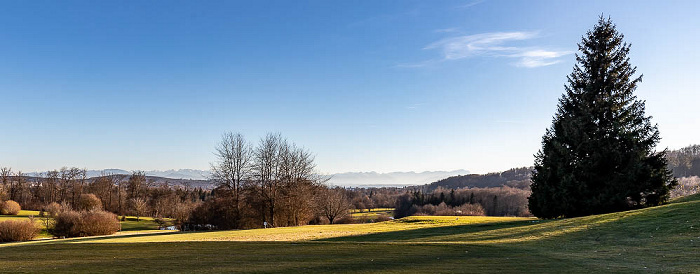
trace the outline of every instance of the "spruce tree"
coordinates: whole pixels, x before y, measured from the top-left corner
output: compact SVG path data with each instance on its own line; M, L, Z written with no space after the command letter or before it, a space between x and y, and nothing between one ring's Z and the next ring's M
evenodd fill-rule
M666 151L656 152L655 148L660 136L656 125L652 125L650 116L645 116L645 102L637 99L633 93L642 79L641 75L636 77L636 68L630 64L628 55L630 48L609 18L605 19L601 16L596 26L586 34L578 45L580 53L575 55L577 63L568 77L565 92L560 99L552 124L543 137L541 150L535 155L535 168L532 175L532 193L529 199L529 209L536 217L545 218L572 217L619 211L662 204L668 200L670 189L677 184L667 166Z

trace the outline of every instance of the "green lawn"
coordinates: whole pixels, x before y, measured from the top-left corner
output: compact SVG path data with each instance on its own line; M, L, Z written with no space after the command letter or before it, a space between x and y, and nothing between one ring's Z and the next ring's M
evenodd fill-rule
M319 272L475 272L558 272L588 273L593 272L700 272L700 195L663 206L633 211L551 221L544 221L528 218L465 217L415 217L374 224L333 225L249 230L167 234L159 235L126 235L98 238L24 243L20 245L0 245L0 272L65 272L88 271L119 272L190 272L195 270L203 272Z
M380 216L391 217L393 217L393 213L394 209L392 208L375 208L370 211L366 210L365 210L361 212L360 211L355 209L351 211L351 215L354 219L358 219L362 222L376 221Z
M141 217L139 222L135 219L137 218L132 216L127 216L125 221L120 221L121 227L121 232L118 232L117 235L128 234L138 234L143 233L162 232L158 229L158 225L153 218L147 217ZM52 236L47 232L43 218L39 218L39 211L25 210L21 210L18 215L0 215L0 221L11 220L24 220L33 215L36 225L42 229L38 237L40 239L51 238Z

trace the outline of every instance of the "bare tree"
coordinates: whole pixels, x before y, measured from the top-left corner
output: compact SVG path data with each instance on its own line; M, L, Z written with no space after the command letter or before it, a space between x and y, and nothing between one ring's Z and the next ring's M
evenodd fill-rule
M281 142L279 150L277 177L282 184L283 204L287 225L301 225L306 223L312 217L314 210L313 196L316 191L318 179L314 173L315 164L313 155L307 150L296 146L287 142Z
M0 181L2 185L4 192L9 192L7 193L9 196L9 200L13 200L15 199L14 194L14 182L12 179L13 173L11 169L11 168L4 167L0 169Z
M255 151L255 155L254 170L257 181L257 186L260 195L264 203L265 208L261 212L264 221L276 226L274 219L277 199L279 195L280 187L280 182L278 179L278 162L280 144L284 141L279 134L268 134L265 138L261 139L259 144Z
M130 200L131 202L131 206L137 218L137 221L140 221L140 217L145 215L146 212L148 208L148 205L146 200L142 198L134 198Z
M13 199L23 205L27 205L31 200L33 198L30 189L29 183L25 175L19 170L15 175L14 185L12 190L13 194Z
M124 211L126 203L126 198L127 194L125 188L125 179L126 175L111 174L109 177L111 181L115 188L116 193L117 205L117 214L124 216Z
M101 200L102 204L102 208L106 210L112 210L112 190L114 186L109 174L102 172L100 177L96 178L94 182L90 186L92 190L91 192L97 196Z
M82 171L77 168L70 168L64 167L60 169L59 188L59 201L69 201L69 193L70 195L71 206L75 206L76 201L77 197L76 192L76 187L77 183L76 180L79 180Z
M127 182L127 190L129 198L133 199L138 198L142 198L144 193L144 189L147 188L147 181L146 177L145 172L141 171L134 171L130 177Z
M222 140L217 147L215 154L217 158L217 162L212 165L213 178L219 185L232 190L236 211L240 210L241 192L243 184L250 179L252 171L252 164L253 152L252 147L244 138L242 134L227 132L222 136Z
M346 193L344 189L338 187L334 188L326 188L322 189L317 197L317 201L319 208L320 213L329 220L330 223L333 224L335 220L339 219L348 214L351 204Z

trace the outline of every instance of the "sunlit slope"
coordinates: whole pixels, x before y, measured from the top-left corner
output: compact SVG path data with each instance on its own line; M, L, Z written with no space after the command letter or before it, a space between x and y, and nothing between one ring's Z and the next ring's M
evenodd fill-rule
M630 211L558 220L537 220L491 223L459 224L452 226L434 227L338 238L330 240L339 241L379 242L383 241L402 242L427 242L485 244L506 243L535 243L550 240L560 243L565 242L575 244L582 244L586 242L591 244L606 243L640 243L684 242L689 245L700 245L700 199L700 195L694 195L677 200L670 204L662 206ZM415 223L414 219L402 219L395 222Z
M102 272L291 272L324 272L453 273L458 272L481 273L497 272L502 273L524 272L547 273L588 273L629 272L700 273L700 195L677 200L668 205L640 210L561 220L543 221L528 218L458 217L414 217L376 224L315 226L252 230L125 236L33 243L17 246L0 245L0 272L49 272L54 273L93 272L97 269Z
M489 217L454 217L416 216L381 223L363 224L306 226L265 229L168 234L129 238L130 237L97 239L93 242L165 242L188 241L309 241L376 242L439 243L497 244L504 243L545 243L549 240L574 244L591 244L606 243L621 244L627 242L656 244L685 242L690 245L700 244L700 196L695 195L664 206L631 211L559 220L538 220L531 218Z
M91 240L78 239L79 242L122 243L137 242L169 242L192 241L298 241L321 240L331 240L342 237L346 237L399 232L412 230L419 231L423 229L445 227L461 227L473 225L488 225L518 223L524 223L535 219L531 218L467 216L460 217L446 216L416 216L397 220L377 223L330 225L321 225L244 230L203 232L181 233L135 237L123 237L103 238Z

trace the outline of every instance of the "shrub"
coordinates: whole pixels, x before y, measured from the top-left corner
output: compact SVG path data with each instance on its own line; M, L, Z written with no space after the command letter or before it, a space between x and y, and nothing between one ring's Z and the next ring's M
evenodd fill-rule
M45 210L48 214L49 217L55 217L60 213L66 210L63 206L55 202L52 202L52 203L46 206Z
M486 215L483 207L479 204L465 204L454 208L455 215L468 216L484 216Z
M692 195L700 192L700 177L696 176L686 177L678 178L678 184L671 192L671 198L675 198Z
M80 236L81 216L80 212L70 211L62 211L57 214L54 221L54 227L48 231L53 235L59 237L75 237Z
M85 211L81 212L71 211L62 211L56 217L54 227L50 231L51 234L58 237L73 237L86 236L109 235L119 231L119 223L115 214L103 211Z
M32 220L9 220L7 221L0 222L0 242L26 241L34 239L38 234L40 229L36 225Z
M21 209L20 205L16 202L12 200L8 200L3 203L0 204L0 215L18 215L18 214L21 210Z
M78 210L87 211L98 210L102 209L102 202L96 195L92 194L81 194L78 200L77 207Z
M483 208L480 204L465 204L455 207L447 206L444 202L436 206L431 204L427 204L422 206L418 206L414 205L416 213L413 215L426 216L486 216L485 212Z
M116 215L112 213L104 211L91 211L87 212L81 212L82 222L81 221L82 226L80 232L85 236L110 235L116 233L120 227L119 222Z
M198 227L203 227L212 226L217 229L235 229L243 227L241 223L241 217L239 213L235 208L230 206L234 202L232 197L225 196L207 200L200 204L192 210L188 221L189 223Z
M334 221L334 224L349 224L358 223L359 221L351 216L350 215L346 215L342 217L341 218Z
M389 216L385 215L381 214L383 215L378 215L376 219L376 222L382 222L391 220L393 219Z

